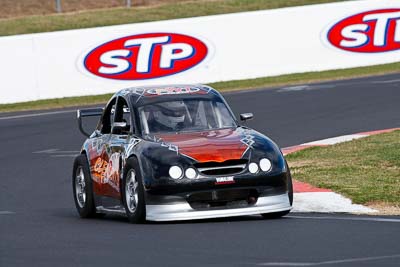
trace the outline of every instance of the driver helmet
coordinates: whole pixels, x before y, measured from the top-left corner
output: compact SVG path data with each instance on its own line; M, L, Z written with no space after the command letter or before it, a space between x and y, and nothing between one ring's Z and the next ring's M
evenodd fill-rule
M157 109L154 113L154 117L155 121L156 121L164 126L172 129L176 129L176 126L180 123L184 122L185 118L186 111L186 107L183 101L174 101L170 102L165 102L157 104Z

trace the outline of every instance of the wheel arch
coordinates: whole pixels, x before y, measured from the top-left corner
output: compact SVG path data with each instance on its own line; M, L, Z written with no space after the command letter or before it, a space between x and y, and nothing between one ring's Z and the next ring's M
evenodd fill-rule
M136 159L139 164L140 169L141 167L141 165L138 156L135 154L130 154L125 160L124 164L120 163L122 164L121 169L120 181L119 185L121 194L122 194L123 186L123 182L125 178L126 174L126 168L127 162L131 159Z
M86 158L88 162L89 166L90 167L88 155L87 147L83 147L80 152L79 155L85 155Z
M89 172L89 177L93 184L94 180L92 176L92 170L89 157L88 156L88 151L87 153L86 149L82 149L79 155L84 155L86 159L87 164ZM96 195L93 190L93 189L92 187L92 191L94 199L96 200ZM96 201L95 202L96 204Z
M145 186L152 182L151 181L152 174L148 172L146 172L146 168L144 167L143 162L147 159L142 159L144 158L138 155L140 154L136 153L132 153L126 158L126 162L130 159L134 158L135 159L137 160L139 166L139 170L141 174L141 179L144 186L145 192L147 187L148 186ZM124 170L125 172L125 167ZM126 163L125 164L126 166Z

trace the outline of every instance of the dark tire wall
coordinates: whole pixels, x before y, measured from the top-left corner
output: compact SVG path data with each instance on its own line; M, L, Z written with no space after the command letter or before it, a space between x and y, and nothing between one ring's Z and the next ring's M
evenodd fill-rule
M81 154L75 158L73 166L72 179L73 194L75 205L79 214L83 218L91 218L96 217L96 211L93 193L92 181L86 155L85 154ZM76 198L76 193L75 182L77 169L81 166L82 167L85 179L85 183L86 199L84 207L82 209L79 205Z

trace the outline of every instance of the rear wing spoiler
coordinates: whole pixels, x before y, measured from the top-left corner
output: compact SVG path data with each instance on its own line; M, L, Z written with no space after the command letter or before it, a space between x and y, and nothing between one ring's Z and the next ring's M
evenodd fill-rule
M92 134L86 132L83 127L82 122L82 118L86 117L101 116L103 113L104 108L89 108L87 109L77 110L77 117L79 129L83 135L84 135L88 137Z

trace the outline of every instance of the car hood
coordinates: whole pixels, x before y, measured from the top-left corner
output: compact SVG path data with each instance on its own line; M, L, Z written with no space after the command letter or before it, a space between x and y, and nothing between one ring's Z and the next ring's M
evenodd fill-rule
M250 132L240 128L234 128L214 130L198 132L171 134L157 134L156 137L166 143L171 144L177 147L180 154L183 154L199 162L209 162L207 161L222 162L231 159L240 159L252 144L252 135L247 132Z

